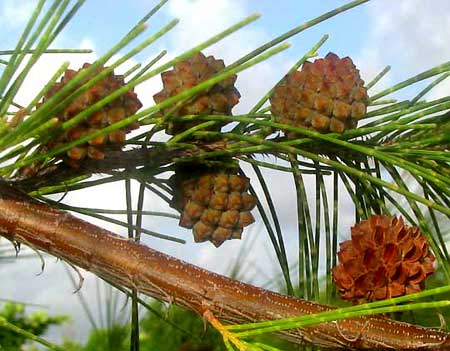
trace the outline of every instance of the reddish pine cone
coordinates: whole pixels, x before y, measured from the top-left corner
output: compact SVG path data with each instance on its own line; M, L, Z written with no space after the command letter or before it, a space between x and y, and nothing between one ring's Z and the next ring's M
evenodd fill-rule
M206 57L200 52L187 59L176 64L173 69L162 73L163 90L153 96L155 102L159 103L170 97L174 96L199 84L200 83L209 79L217 73L225 68L224 60L217 60L212 56ZM232 108L239 102L240 94L234 85L237 78L235 74L212 86L209 90L199 94L193 99L172 114L174 116L209 114L231 115ZM168 134L175 135L200 123L196 121L190 122L169 122L166 131ZM161 110L159 114L163 115L173 109L173 105ZM220 130L221 124L217 124L211 129L216 130Z
M47 150L64 143L76 140L90 133L104 128L123 119L136 113L142 105L134 91L130 90L95 112L91 114L83 121L76 126L70 129L46 146ZM56 116L62 122L67 121L113 92L125 85L123 76L115 74L112 72L96 83L74 99L69 105ZM105 145L110 145L120 147L124 143L126 134L140 125L135 124L130 124L128 126L110 133L106 135L97 137L86 143L73 148L67 151L67 157L66 161L73 166L77 167L79 162L86 157L97 160L104 159L104 154L103 149ZM48 92L43 99L44 102L49 99L67 84L76 76L78 72L88 68L91 64L85 63L79 71L75 71L70 69L66 70L64 75L60 82L55 84ZM96 71L73 89L73 92L90 79L96 76L106 68L100 66Z
M351 239L340 244L340 250L338 254L339 262L338 266L333 268L333 277L342 298L346 300L351 300L355 303L362 303L367 301L382 300L417 292L423 290L425 279L434 272L434 264L435 258L429 250L427 240L417 227L405 225L402 218L390 217L383 215L373 215L367 220L360 222L351 229Z
M186 228L193 228L195 242L211 241L216 247L220 246L225 240L241 238L243 228L254 222L254 218L250 211L256 206L256 198L248 193L249 179L243 176L221 172L210 172L197 177L181 181L177 187L177 193L173 200L172 207L179 209L182 213L179 225Z
M355 128L359 119L366 113L368 95L357 69L349 57L341 58L330 52L324 59L317 59L312 63L307 61L303 65L301 71L297 71L287 74L281 83L275 89L270 99L271 111L277 122L294 126L312 129L323 133L332 132L342 133L347 129ZM289 138L299 137L294 133L286 132Z

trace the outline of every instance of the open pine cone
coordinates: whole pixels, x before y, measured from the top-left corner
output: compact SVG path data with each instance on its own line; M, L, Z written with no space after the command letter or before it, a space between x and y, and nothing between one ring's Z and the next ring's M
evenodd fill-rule
M243 176L223 171L216 172L212 171L184 179L176 175L174 179L175 187L175 195L171 205L182 213L179 225L186 228L193 228L195 242L211 241L217 248L225 241L231 239L240 239L244 227L254 222L254 218L250 211L256 206L256 198L248 193L249 179Z
M199 84L200 83L209 79L217 73L225 68L224 61L216 59L212 56L207 57L199 52L189 58L174 65L174 69L162 73L163 89L153 96L155 102L159 103L170 97L174 96ZM237 78L235 74L216 84L204 92L199 94L192 100L183 105L181 108L173 112L172 116L178 116L208 114L212 114L231 115L232 108L239 102L240 94L234 85ZM169 134L174 135L179 133L201 123L197 121L189 122L169 122L166 131ZM163 115L174 108L170 106L159 112ZM209 130L220 130L222 124L218 123Z
M421 291L424 287L424 282L427 277L434 272L434 264L435 258L429 249L427 240L417 227L405 225L402 218L390 217L383 215L373 215L367 220L361 222L351 228L351 239L340 244L340 250L338 254L339 262L338 266L333 269L333 277L341 297L346 300L350 300L356 303L387 299Z
M303 65L301 70L287 74L281 83L275 87L273 94L270 98L271 110L276 122L315 130L323 133L332 132L341 133L348 129L355 128L359 118L363 116L366 112L368 98L364 83L351 59L347 57L341 59L333 53L329 53L325 58L316 60L312 63L307 61ZM298 137L295 133L288 132L287 136L292 139Z

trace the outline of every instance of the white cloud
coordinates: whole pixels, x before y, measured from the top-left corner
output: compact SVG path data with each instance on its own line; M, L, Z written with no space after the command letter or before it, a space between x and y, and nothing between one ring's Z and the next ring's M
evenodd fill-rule
M169 13L174 17L180 19L180 22L172 32L173 36L171 39L172 45L179 50L187 50L248 16L249 12L242 3L228 0L218 0L214 2L214 6L211 6L211 2L207 0L199 0L195 1L183 0L174 0L169 3ZM226 39L218 44L220 52L219 55L226 59L232 55L239 55L241 50L247 50L248 46L248 41L253 35L257 42L261 40L262 33L247 27L232 35L232 39ZM233 50L227 50L221 46L227 41L227 45L233 45Z
M3 23L1 24L13 27L18 27L27 22L36 4L35 2L31 1L21 1L7 0L3 0L0 9L0 21Z
M95 53L85 54L71 54L67 53L61 54L43 54L36 63L28 74L27 78L21 87L16 96L15 102L26 106L36 95L48 81L51 77L61 66L65 62L69 62L70 64L69 68L77 70L86 62L91 62L95 61L96 57ZM95 46L93 40L89 38L86 38L79 42L77 49L91 49L95 51Z
M378 0L367 4L369 17L368 21L371 31L366 41L366 45L361 51L360 59L363 71L367 71L369 76L373 76L388 64L392 64L392 70L388 77L394 77L396 81L405 79L411 76L445 62L449 61L450 55L450 47L448 43L448 34L450 30L450 2L443 0L426 1L420 0L399 0L395 1L385 0ZM450 88L450 84L446 83L429 95L433 97L441 96ZM392 83L392 79L381 81L381 86Z
M170 2L168 7L170 15L180 19L180 24L169 34L169 53L178 54L195 46L242 20L251 14L251 10L246 8L245 2L240 2L228 0L216 0L213 7L210 0L199 0L195 1L185 0L175 0ZM268 91L284 74L287 68L282 62L272 58L267 61L238 74L237 87L242 95L241 102L235 107L235 113L246 113L256 101ZM217 59L224 59L226 65L237 60L255 48L269 40L268 34L256 22L245 27L214 45L204 50L205 55L212 55Z
M367 44L373 44L378 47L381 53L389 56L394 55L408 67L417 70L428 64L435 65L447 60L450 55L450 48L448 44L448 33L450 29L450 19L448 15L450 8L450 3L445 0L424 1L420 0L404 0L394 1L382 0L373 3L371 7L372 29L372 35Z

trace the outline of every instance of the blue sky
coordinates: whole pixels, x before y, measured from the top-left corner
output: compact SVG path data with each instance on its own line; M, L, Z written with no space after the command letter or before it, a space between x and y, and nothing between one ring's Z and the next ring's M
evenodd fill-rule
M290 39L291 49L244 74L237 83L248 89L248 83L243 81L248 76L258 79L263 76L265 84L257 84L261 89L254 89L244 96L239 112L243 112L248 105L265 88L279 79L292 62L299 58L324 34L329 34L330 38L320 50L322 56L331 50L341 56L351 56L361 71L363 79L368 81L386 65L390 64L394 67L388 77L382 82L381 87L406 78L419 71L448 60L450 51L447 41L447 33L450 26L448 16L450 3L444 0L427 1L413 0L373 0L309 29ZM233 61L259 45L292 28L323 13L343 5L348 1L340 0L317 1L271 0L254 1L250 0L171 0L150 20L148 29L141 38L155 32L174 18L180 18L180 23L170 33L135 58L140 62L146 62L163 49L168 49L168 58L178 54L250 14L257 12L262 14L262 18L220 43L206 50L206 52L224 58L227 63ZM98 56L103 53L133 26L156 2L147 0L113 1L88 0L54 45L58 47L92 47ZM4 45L12 45L35 1L27 0L18 1L5 0L0 3L0 14L6 26ZM77 57L59 56L59 62L69 58L74 67L92 58L88 56Z
M113 38L117 38L128 30L131 24L141 17L149 7L149 1L114 1L115 6L104 6L105 2L100 0L87 1L81 12L82 16L71 23L71 32L80 35L79 39L86 35L103 38L102 42L98 42L98 48L102 50L107 49L113 42ZM235 8L233 17L237 18L257 12L264 16L251 26L264 30L269 37L273 37L307 20L315 17L329 10L342 5L346 1L318 1L308 3L304 1L279 1L266 0L260 1L237 0L228 2L231 9ZM352 47L359 47L367 29L364 23L366 9L361 7L329 22L322 24L320 29L312 29L304 33L301 38L293 40L298 41L311 42L322 33L332 33L336 37L335 43L342 47L346 45L344 37L349 33L345 24L350 23L359 28L357 32L352 34L354 42ZM155 28L159 27L174 18L169 7L166 7L150 21L150 25ZM214 6L214 2L209 1L209 8ZM89 33L86 33L86 28L89 28ZM195 0L186 2L195 3ZM101 17L98 11L102 11Z
M321 56L331 51L339 55L352 57L366 82L388 64L393 65L392 72L379 85L384 87L438 64L449 60L450 4L448 0L374 0L342 14L303 32L290 40L292 47L287 51L239 75L237 85L243 97L235 112L244 112L277 81L283 76L289 67L325 34L329 34L330 38L320 51ZM137 57L134 62L147 62L163 49L170 51L165 59L171 58L250 14L258 12L263 15L261 19L206 51L229 63L278 35L300 24L347 2L340 0L315 1L295 0L169 0L168 4L149 21L149 27L139 41L155 32L174 18L180 18L180 24L167 35ZM94 55L50 55L40 62L30 76L30 80L19 95L22 103L28 102L63 61L70 60L76 70L84 61L91 61L105 52L123 36L156 2L147 0L87 0L79 14L68 26L53 46L93 48ZM86 334L87 322L61 264L47 258L47 267L43 275L36 277L40 264L36 261L27 261L8 266L8 276L11 282L0 287L0 297L18 299L51 305L51 313L74 313L75 323L65 331L66 335L81 338ZM218 250L208 243L193 246L191 242L183 246L146 238L147 244L213 270L223 272L244 243L236 241L227 243ZM0 20L3 32L2 48L10 50L36 0L1 0L0 5ZM282 228L288 233L294 231L296 214L293 199L286 196L293 188L292 179L283 175L266 172L277 181L271 184L277 205L281 210ZM122 208L123 188L103 188L87 193L75 192L64 199L70 203L82 206L89 200L89 206L96 207ZM245 234L243 238L260 235L254 243L255 249L249 260L253 265L266 265L274 260L274 254L264 244L265 233L256 223L254 229ZM149 220L145 223L149 229L182 236L190 240L190 232L179 229L176 224ZM153 104L151 96L161 88L160 79L156 78L138 88L139 96L146 106ZM341 220L343 238L347 235L354 210L348 201L344 206L344 212L349 214ZM88 274L83 292L95 302L93 279ZM449 84L445 83L428 97L448 95ZM112 231L123 232L118 226L108 226ZM151 210L168 210L162 204ZM275 275L278 271L276 267L268 275ZM0 267L1 274L7 272Z

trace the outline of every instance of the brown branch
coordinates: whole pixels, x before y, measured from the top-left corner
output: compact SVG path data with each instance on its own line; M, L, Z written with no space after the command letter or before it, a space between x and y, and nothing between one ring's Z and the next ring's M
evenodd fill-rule
M64 163L60 163L56 166L46 169L41 170L38 174L26 179L14 179L15 186L27 192L46 186L51 186L75 177L97 173L109 173L113 170L122 169L133 169L144 166L150 169L158 169L159 167L173 163L184 158L197 156L205 152L214 151L218 151L226 149L227 143L223 141L215 141L206 143L193 143L184 147L176 146L164 147L166 146L154 146L150 148L141 148L124 151L120 150L104 150L105 156L103 160L84 159L77 170L72 168Z
M186 263L112 233L34 199L1 181L0 186L0 234L9 240L23 243L53 255L89 271L118 285L133 289L150 296L184 306L202 315L209 310L219 319L233 323L261 321L320 312L332 309L331 307L282 295L233 280ZM363 317L324 323L311 327L292 330L282 334L297 343L309 342L319 346L349 349L367 348L405 350L416 349L450 350L450 334L437 330L416 326L379 317Z
M207 152L224 151L232 145L227 140L217 140L213 141L192 141L184 146L171 146L167 147L163 144L146 148L139 148L125 151L119 150L104 150L105 158L101 160L85 159L80 165L79 169L74 169L62 162L56 166L43 170L38 174L26 179L14 179L15 186L27 192L35 190L41 187L50 186L60 183L78 176L89 175L97 173L111 173L112 170L125 169L135 169L138 167L145 167L149 169L157 169L162 166L182 161L184 159L202 155ZM298 147L306 151L324 155L328 157L363 161L365 156L357 152L342 148L319 141L315 141ZM276 138L270 141L284 141L286 138ZM274 154L273 151L264 151L263 154Z

